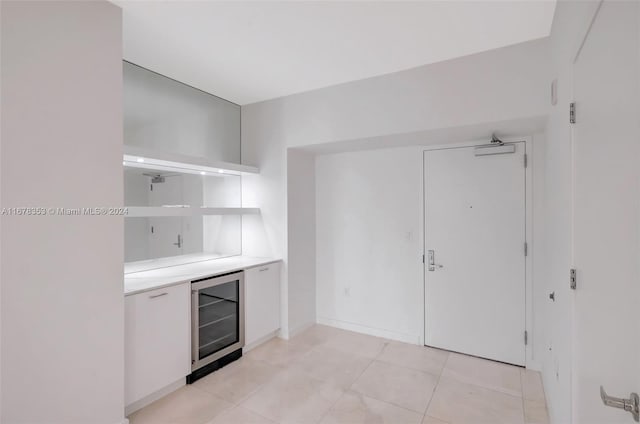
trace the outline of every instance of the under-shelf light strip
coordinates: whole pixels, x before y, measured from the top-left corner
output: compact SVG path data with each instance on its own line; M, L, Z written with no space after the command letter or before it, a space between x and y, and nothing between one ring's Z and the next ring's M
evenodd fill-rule
M140 157L135 158L130 156L125 155L122 165L155 170L172 171L187 173L205 175L218 175L222 174L231 175L241 175L241 173L236 171L231 171L218 168L212 168L200 166L196 166L190 167L179 164L156 163L152 160Z

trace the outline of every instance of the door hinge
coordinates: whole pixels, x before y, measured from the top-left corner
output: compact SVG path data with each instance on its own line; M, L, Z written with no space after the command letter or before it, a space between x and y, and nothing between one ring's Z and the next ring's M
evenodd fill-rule
M524 157L524 168L527 168L528 164L528 156L525 152Z
M524 333L524 344L527 345L528 345L528 331L525 330Z
M425 262L425 255L423 254L422 257L422 261L424 265Z
M577 286L577 276L576 269L570 269L570 287L572 290L576 290Z
M524 244L524 255L527 256L528 256L528 244L526 241Z
M153 191L153 184L150 184L150 191Z
M570 113L569 111L570 122L571 124L575 124L576 122L576 113L575 102L571 102L570 105Z

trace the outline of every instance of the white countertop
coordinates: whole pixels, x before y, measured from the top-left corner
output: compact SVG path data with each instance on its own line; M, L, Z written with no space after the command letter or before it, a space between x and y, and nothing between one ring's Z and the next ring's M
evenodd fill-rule
M246 269L280 261L282 259L266 257L233 256L231 257L208 260L181 265L176 265L150 270L135 272L129 272L124 275L124 292L125 296L160 288L174 285L189 281Z

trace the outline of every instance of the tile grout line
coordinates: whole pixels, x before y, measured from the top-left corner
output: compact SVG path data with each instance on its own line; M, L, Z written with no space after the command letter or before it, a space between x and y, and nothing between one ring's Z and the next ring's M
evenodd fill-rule
M387 364L414 371L418 371L426 373L433 375L435 375L436 374L430 372L423 369L416 368L406 365L388 361L378 359L376 356L375 360ZM439 351L446 352L447 356L447 361L450 354L450 352L448 351L437 349ZM413 345L409 344L410 346L414 346L418 348L422 348L421 347L420 345ZM434 349L427 346L424 346L425 348Z
M223 398L219 395L204 388L201 388L192 383L193 387L208 394L210 394L216 397L232 404L236 407L240 407L240 404L244 402L270 383L281 373L286 371L286 369L269 363L259 359L253 359L244 357L233 363L240 365L242 359L245 362L253 362L269 367L275 368L276 370L273 375L264 382L256 385L254 390L252 390L237 401L231 401ZM241 370L233 369L226 378L232 377ZM203 378L204 379L215 374L215 370L214 372Z
M266 420L272 423L276 424L280 423L279 422L265 416L251 409L240 406L242 405L237 405L236 408L239 408L249 412Z
M386 365L396 366L393 364L389 364L385 362L381 361L377 359L382 353L384 351L384 347L380 353L376 356L360 375L351 385L348 390L363 396L404 410L410 412L417 414L420 414L420 412L395 403L388 400L383 400L369 394L366 394L353 389L353 386L357 381L369 368L376 361ZM427 372L404 367L400 368L408 369L412 371ZM427 373L433 376L435 374ZM386 343L385 348L388 344L390 343Z
M272 364L267 361L260 359L255 359L248 357L244 357L245 361L250 361L271 367L277 370L274 375L262 384L258 384L256 388L252 391L243 397L237 403L231 402L234 406L228 409L238 408L242 409L260 417L274 424L278 424L278 422L271 419L252 409L242 406L243 403L261 391L268 385L274 381L279 375L287 371L287 369L278 365ZM229 411L226 410L222 412Z
M522 397L522 405L523 423L526 423L525 403L525 395L524 382L522 369L519 374L520 374L521 391Z
M518 366L518 373L520 382L520 386L521 390L520 395L500 390L500 388L496 386L491 386L485 385L480 382L464 380L458 377L454 376L447 377L454 380L459 383L476 387L481 389L490 391L497 394L509 396L510 397L524 399L524 397L522 382L522 376L521 372L523 368ZM455 352L449 352L452 354L461 355L467 357L476 358L472 356ZM494 362L490 360L486 360L486 361ZM481 358L477 358L479 359L485 359Z
M524 399L524 397L504 392L495 388L488 387L483 385L479 383L470 382L462 380L453 376L451 377L446 377L456 381L456 382L460 384L472 386L479 389L486 390L492 392L496 394L507 396L518 399Z
M322 421L342 398L350 391L353 391L352 387L355 383L366 371L375 361L377 357L381 355L385 348L386 348L387 344L385 342L385 346L381 350L376 357L370 359L369 363L363 370L343 392L338 398L325 412L316 423L321 423Z
M221 415L233 409L237 406L235 403L231 402L205 390L195 386L193 384L189 384L182 387L192 387L193 389L230 405L232 405L224 408L215 414L211 419L211 422L217 418Z
M445 367L446 367L450 357L452 353L448 352L446 360L445 360L443 365L437 378L436 385L435 385L431 396L426 409L423 415L422 422L424 422L426 418L431 404L433 400L433 398L440 382L442 375L444 372Z

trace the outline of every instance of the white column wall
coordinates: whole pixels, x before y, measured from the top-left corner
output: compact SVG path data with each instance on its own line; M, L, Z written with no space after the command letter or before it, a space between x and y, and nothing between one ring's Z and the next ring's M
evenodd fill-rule
M1 422L15 424L115 424L124 422L124 364L123 217L114 216L3 216L0 221L2 229L1 250L2 404ZM79 2L75 1L3 1L1 5L2 94L0 157L0 202L3 207L75 207L121 206L123 202L122 145L122 34L120 8L106 1Z
M572 209L572 189L571 126L569 122L569 103L573 101L573 87L572 64L583 37L587 30L599 1L577 1L561 0L557 4L550 40L551 50L551 74L547 83L550 88L552 80L557 80L558 104L551 106L546 130L547 140L545 178L545 200L544 263L545 293L555 292L556 302L547 301L541 304L540 313L544 320L541 324L545 330L539 343L543 344L542 374L551 421L555 423L571 423L571 394L572 322L572 294L568 284L569 270L572 266L571 247Z

